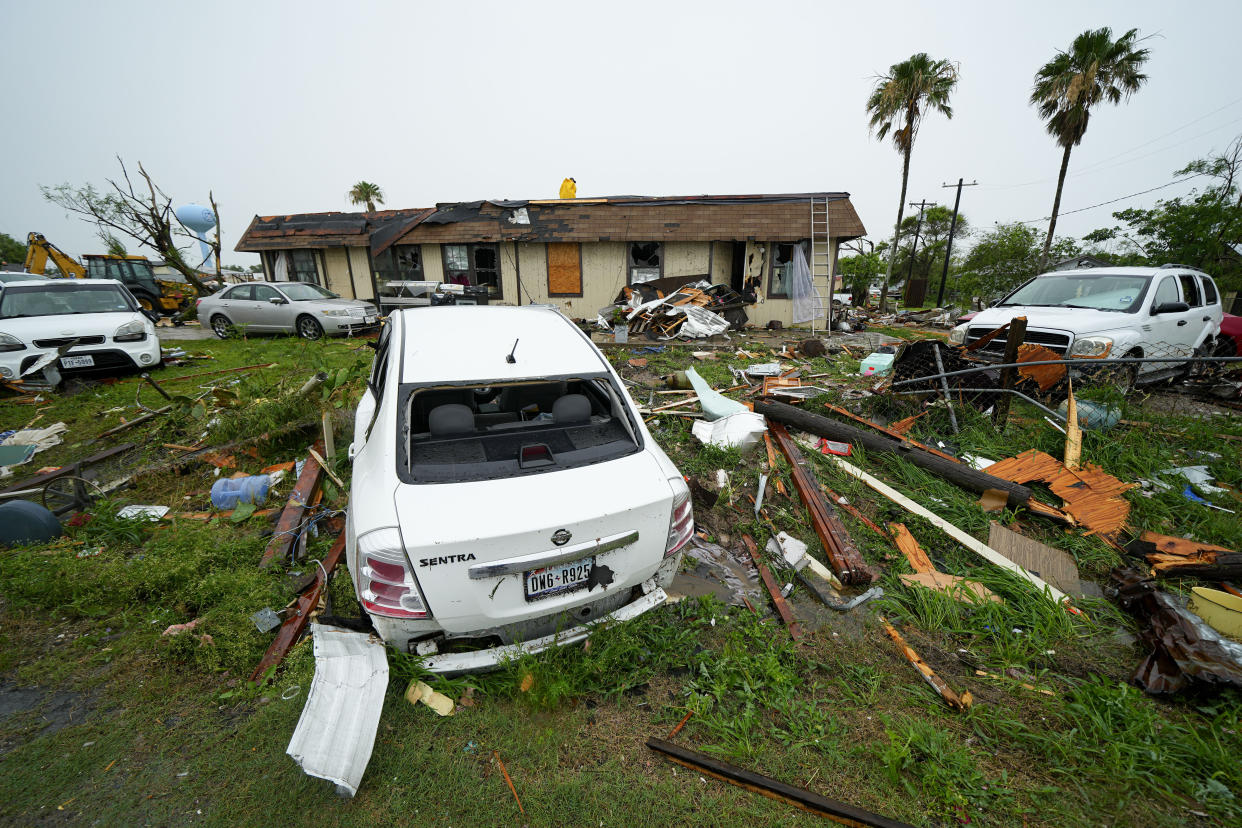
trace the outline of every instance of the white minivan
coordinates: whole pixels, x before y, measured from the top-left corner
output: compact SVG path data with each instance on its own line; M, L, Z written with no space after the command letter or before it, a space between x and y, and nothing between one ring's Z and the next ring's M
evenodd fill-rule
M355 415L352 482L347 515L347 559L357 596L381 637L391 646L424 656L423 665L434 672L457 673L491 668L514 656L584 639L591 623L630 619L660 605L694 527L689 491L681 474L650 436L616 372L589 338L557 310L545 307L457 306L394 312L380 334L371 376Z

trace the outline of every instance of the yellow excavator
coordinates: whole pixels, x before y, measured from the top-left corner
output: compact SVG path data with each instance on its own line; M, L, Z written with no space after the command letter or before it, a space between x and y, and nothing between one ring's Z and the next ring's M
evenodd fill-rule
M165 315L172 316L190 307L197 295L192 285L156 278L149 260L141 256L117 256L97 254L87 254L82 257L86 264L80 263L58 248L39 233L32 232L28 234L25 271L43 275L49 259L66 278L86 278L115 279L124 283L144 310L153 310Z

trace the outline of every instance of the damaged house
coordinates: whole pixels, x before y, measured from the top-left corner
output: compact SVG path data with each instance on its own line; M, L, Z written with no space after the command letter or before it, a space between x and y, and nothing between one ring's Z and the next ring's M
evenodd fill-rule
M623 287L658 281L664 291L702 279L731 287L757 302L747 310L752 324L794 323L793 274L801 252L819 296L816 315L822 318L836 266L839 245L866 232L846 192L672 197L624 196L526 201L494 200L440 204L433 208L362 213L319 213L255 217L235 249L261 254L265 279L311 281L345 297L377 301L384 310L428 304L429 283L457 284L478 302L512 304L545 303L555 305L572 318L590 318L615 299Z

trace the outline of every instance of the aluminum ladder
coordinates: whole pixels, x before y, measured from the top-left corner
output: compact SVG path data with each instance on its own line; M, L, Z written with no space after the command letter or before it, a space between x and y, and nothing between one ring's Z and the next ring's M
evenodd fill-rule
M810 196L810 267L815 316L812 322L812 336L816 333L817 324L823 319L826 323L826 333L831 338L832 326L831 312L835 283L834 265L830 233L829 210L829 199L825 197Z

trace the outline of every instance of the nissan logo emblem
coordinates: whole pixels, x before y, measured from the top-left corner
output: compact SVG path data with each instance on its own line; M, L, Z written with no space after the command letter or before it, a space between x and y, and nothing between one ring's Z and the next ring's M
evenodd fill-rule
M551 538L552 542L557 546L562 546L569 542L573 535L567 530L562 528L556 531Z

